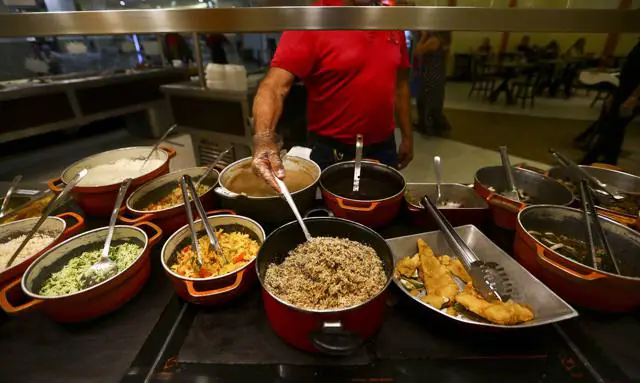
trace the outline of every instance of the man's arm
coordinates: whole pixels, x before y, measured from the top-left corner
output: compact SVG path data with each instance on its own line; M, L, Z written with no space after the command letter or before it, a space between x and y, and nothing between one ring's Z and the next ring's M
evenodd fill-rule
M283 69L272 67L261 83L254 100L253 109L254 126L253 149L253 160L252 165L255 172L277 190L277 185L273 177L273 172L280 178L284 177L284 169L279 156L279 149L276 140L276 126L282 112L284 100L288 93L295 79L294 75Z
M413 137L410 113L411 109L409 83L409 73L408 69L400 69L397 74L396 97L395 101L396 121L401 131L401 142L398 149L399 165L401 169L407 166L413 158Z

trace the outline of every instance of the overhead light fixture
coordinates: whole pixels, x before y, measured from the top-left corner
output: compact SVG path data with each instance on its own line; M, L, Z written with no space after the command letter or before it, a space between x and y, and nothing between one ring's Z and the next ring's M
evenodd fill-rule
M123 7L126 5L125 1L122 0L119 2L120 6L124 6Z

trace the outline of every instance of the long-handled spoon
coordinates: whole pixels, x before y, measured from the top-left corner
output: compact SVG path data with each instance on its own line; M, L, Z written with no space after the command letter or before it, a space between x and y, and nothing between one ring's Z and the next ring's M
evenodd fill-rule
M434 168L436 180L436 187L437 197L436 204L437 206L441 206L445 203L441 188L441 161L439 156L434 156Z
M196 191L198 188L202 182L209 174L221 160L223 157L233 149L232 145L218 155L215 159L207 168L205 172L198 180L195 185Z
M312 237L308 229L305 224L301 215L285 183L274 175L274 179L275 179L278 186L285 199L289 205L302 229L305 237L307 241L311 241Z
M355 158L354 172L353 181L353 192L358 192L360 187L361 167L363 148L363 136L360 134L357 135Z
M43 211L39 219L25 238L18 248L7 262L5 269L10 267L18 255L37 231L47 218L59 205L63 201L65 196L69 193L69 191L75 187L77 183L85 177L88 173L87 169L81 169L65 187L59 195L50 201Z
M22 178L22 175L16 175L13 179L11 184L3 200L2 204L0 208L0 217L3 217L9 204L9 200L10 200L15 188Z
M121 183L110 219L106 238L103 246L101 258L87 270L85 272L82 277L82 282L85 289L95 285L116 275L118 271L116 263L109 258L109 252L115 228L116 220L126 193L132 181L132 178L127 178Z
M506 197L516 201L520 202L521 199L517 188L515 184L515 180L512 168L506 146L500 146L500 152L502 164L505 171L506 178L507 180L508 190L504 192Z
M174 124L168 129L167 130L156 142L149 153L144 160L144 161L140 168L142 171L146 165L151 156L158 150L159 146L166 138L177 126L177 124Z

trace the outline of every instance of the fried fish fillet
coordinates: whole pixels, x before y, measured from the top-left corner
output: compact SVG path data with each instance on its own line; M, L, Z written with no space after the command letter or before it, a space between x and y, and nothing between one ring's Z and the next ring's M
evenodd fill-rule
M436 308L440 309L444 303L451 302L459 291L458 287L445 266L443 266L435 256L432 250L423 240L419 239L418 244L420 263L420 268L423 280L428 294L422 300Z
M468 310L484 318L493 323L504 325L512 325L531 320L534 318L534 313L529 307L515 303L511 301L505 302L495 301L497 302L489 302L483 299L469 282L463 291L454 299Z
M399 260L396 266L397 272L402 275L408 277L413 277L416 271L420 264L420 259L418 253L412 257L405 257Z
M452 257L444 255L440 257L439 256L439 260L452 274L461 279L466 283L473 281L470 276L461 262L458 258Z

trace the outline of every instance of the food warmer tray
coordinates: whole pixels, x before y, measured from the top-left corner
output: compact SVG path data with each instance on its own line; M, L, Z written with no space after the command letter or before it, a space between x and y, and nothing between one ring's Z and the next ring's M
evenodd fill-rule
M441 314L452 320L469 325L480 327L498 328L503 330L533 327L554 323L575 317L579 314L570 306L484 235L479 229L472 225L467 225L456 228L456 231L481 260L485 262L494 262L502 266L513 283L514 290L512 297L514 301L528 305L533 309L535 316L533 320L524 323L513 325L500 325L468 318L461 315L453 316L448 313L446 308L439 310L424 302L417 297L411 296L403 286L398 278L394 277L394 282L406 295L425 308ZM417 253L417 239L423 239L433 250L435 255L454 255L443 233L438 231L424 233L395 238L387 240L396 262L402 258L407 256L411 257ZM460 280L459 287L464 289L464 284Z

